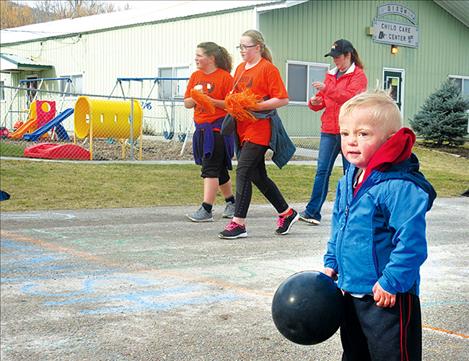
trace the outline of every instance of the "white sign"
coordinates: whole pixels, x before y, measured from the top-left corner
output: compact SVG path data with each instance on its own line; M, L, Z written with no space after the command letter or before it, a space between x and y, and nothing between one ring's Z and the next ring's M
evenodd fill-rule
M391 14L399 15L404 17L414 24L416 24L416 14L410 9L405 6L402 5L397 3L385 3L387 4L380 5L378 8L378 17L380 17L386 15L393 15Z
M407 47L418 48L418 29L416 26L391 22L380 20L373 20L373 40L376 42L394 45L406 46Z

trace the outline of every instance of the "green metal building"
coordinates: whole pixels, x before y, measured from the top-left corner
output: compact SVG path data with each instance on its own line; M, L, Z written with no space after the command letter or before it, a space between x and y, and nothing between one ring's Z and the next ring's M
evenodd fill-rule
M321 114L315 114L306 107L305 100L312 95L311 82L325 72L323 67L327 67L331 62L331 58L324 57L335 40L343 38L350 40L358 52L364 64L369 83L369 89L393 87L392 92L403 113L404 122L406 126L428 96L434 91L449 77L455 78L464 94L469 97L469 1L438 2L451 7L452 14L433 1L403 1L388 3L381 1L309 1L286 9L270 11L261 15L259 25L273 52L274 61L281 69L290 94L290 106L282 111L284 118L288 119L287 124L290 134L300 135L318 134L320 125L319 118ZM391 54L391 48L396 49L396 54ZM379 35L382 30L381 36L389 39L379 39ZM298 82L301 78L305 79L304 83Z

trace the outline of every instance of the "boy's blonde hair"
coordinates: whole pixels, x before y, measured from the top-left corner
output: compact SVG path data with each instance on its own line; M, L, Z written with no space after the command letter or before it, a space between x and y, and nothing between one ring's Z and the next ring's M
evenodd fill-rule
M376 125L382 125L391 132L397 132L402 126L402 116L399 109L394 101L386 91L379 90L372 91L361 93L351 98L340 107L339 120L348 115L357 108L366 108L370 110L370 121Z

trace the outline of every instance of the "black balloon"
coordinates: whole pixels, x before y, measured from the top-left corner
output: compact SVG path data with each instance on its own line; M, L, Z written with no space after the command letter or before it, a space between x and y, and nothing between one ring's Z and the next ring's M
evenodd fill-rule
M272 305L272 315L274 323L281 334L292 342L304 345L311 345L320 343L331 337L340 327L344 313L343 295L331 278L320 272L314 271L303 271L288 277L278 288L274 295Z

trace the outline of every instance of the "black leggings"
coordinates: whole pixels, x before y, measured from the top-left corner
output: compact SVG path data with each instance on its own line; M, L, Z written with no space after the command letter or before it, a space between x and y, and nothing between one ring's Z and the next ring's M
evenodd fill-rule
M235 217L242 218L246 218L252 196L252 182L261 192L274 207L278 213L283 213L288 209L288 205L276 185L267 175L264 156L268 148L267 146L263 146L248 142L245 142L241 148L236 171L236 200Z
M344 353L341 361L420 361L422 357L422 333L420 304L418 296L407 293L403 294L397 293L395 306L391 308L381 308L376 305L372 296L366 296L362 298L356 298L348 294L345 295L345 318L340 331Z

